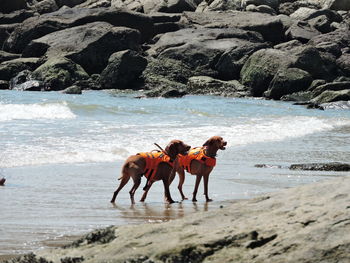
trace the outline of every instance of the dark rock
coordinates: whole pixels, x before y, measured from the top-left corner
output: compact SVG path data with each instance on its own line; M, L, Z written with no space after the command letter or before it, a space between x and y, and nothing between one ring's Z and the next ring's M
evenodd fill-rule
M274 49L277 49L283 51L289 51L287 52L294 50L299 47L300 47L304 45L298 40L290 40L290 41L276 45L275 44Z
M0 25L0 47L2 48L5 42L13 31L15 31L13 30L21 24L8 24Z
M128 50L126 51L122 51L115 53L110 56L108 64L106 68L102 71L101 76L101 82L102 88L107 89L130 89L133 82L138 79L147 65L147 60L134 51Z
M350 164L344 163L335 162L331 163L319 163L299 164L292 164L290 167L291 170L304 170L323 171L341 171L345 172L346 171L350 171Z
M35 12L28 10L21 9L23 10L18 10L10 13L8 14L0 13L0 24L8 24L19 23L23 22L26 19L33 16Z
M0 80L0 90L4 90L9 89L9 82L4 80Z
M142 40L150 39L153 35L153 22L151 18L142 14L125 11L112 8L95 8L91 9L85 8L73 8L69 9L61 9L55 12L42 15L36 18L30 18L26 20L10 35L5 44L5 50L16 53L22 53L23 49L34 39L37 39L50 33L68 28L82 25L98 21L106 22L116 26L123 26L133 28L139 30L141 33Z
M246 86L250 87L253 96L262 96L264 92L268 89L271 81L279 70L289 67L293 61L291 56L285 52L279 50L271 49L264 49L258 51L251 55L244 65L241 71L241 83Z
M329 20L331 22L338 22L338 23L342 22L343 18L342 17L339 13L329 9L321 9L319 10L315 10L309 14L309 15L304 18L304 20L309 20L314 19L321 16L326 16Z
M286 69L282 69L278 71L272 80L267 91L264 94L266 97L278 100L284 95L306 90L312 82L312 78L309 73L300 69L296 68L288 68Z
M237 10L242 10L243 8L243 4L242 6L241 0L234 0L230 1L224 0L215 0L211 1L196 1L199 2L196 11L197 12L203 12L218 11Z
M299 103L295 105L305 105L300 103L308 102L307 104L309 104L309 101L313 98L312 93L309 91L302 91L300 92L296 92L291 94L283 95L280 99L280 100L285 101L295 101Z
M92 74L88 79L84 79L78 80L73 84L79 87L83 90L98 90L102 89L101 84L101 78L99 74Z
M350 11L350 2L347 0L330 0L328 1L324 1L324 7L326 7L333 10L343 10Z
M154 89L153 89L150 91L146 91L144 94L145 97L149 97L153 98L156 97L175 98L179 98L184 96L188 94L183 90L184 89L178 88L163 87L159 87Z
M86 1L87 0L55 0L58 6L60 7L64 6L73 7L82 3Z
M311 91L312 91L318 87L319 86L326 84L326 81L322 79L317 79L313 80L308 90Z
M143 5L143 9L145 13L159 12L172 13L181 13L185 11L195 11L197 7L196 3L192 0L174 0L170 1L160 0L144 0Z
M331 90L327 90L322 93L318 96L312 99L311 102L313 103L320 104L333 102L338 101L349 101L350 99L350 88L348 89L336 91Z
M328 60L327 57L323 57L318 50L314 47L308 45L299 48L295 50L294 54L293 54L296 58L293 64L293 67L299 68L309 72L314 79L320 79L331 80L335 78L336 72L336 63Z
M187 93L191 94L214 95L224 96L241 97L245 97L251 95L247 88L235 80L229 81L224 81L204 76L195 76L197 77L192 77L188 79L186 90Z
M309 20L308 23L317 30L322 33L328 33L332 31L331 26L331 22L326 15L322 15L315 18Z
M345 53L336 60L338 66L344 74L345 75L349 77L350 77L350 53Z
M10 13L10 12L26 8L26 0L1 0L0 11L0 13Z
M111 6L117 8L122 8L130 10L137 12L144 13L143 2L142 0L114 0L111 2Z
M63 30L51 33L41 38L32 41L24 51L22 56L40 56L46 53L46 57L64 56L72 60L83 67L89 74L96 73L100 73L106 66L110 55L115 52L127 49L138 49L139 47L140 36L137 30L123 27L114 27L108 23L102 22L96 22Z
M179 22L181 18L181 14L173 14L163 13L155 12L157 13L153 13L149 14L149 17L151 17L154 23L160 23L175 22Z
M327 90L338 91L343 90L350 89L350 81L346 81L342 82L337 82L327 83L319 86L313 89L313 95L316 96L320 95L322 93Z
M62 93L67 94L78 94L76 95L82 94L82 92L81 87L77 86L78 85L75 85L71 86L61 91Z
M319 35L321 34L318 30L311 26L310 25L310 24L304 21L298 21L298 22L292 25L286 32L286 37L291 40L292 39L296 39L303 43L306 43L314 37Z
M281 0L280 3L281 2L278 8L278 10L280 14L284 14L289 16L291 15L300 8L302 8L302 7L311 9L316 10L320 8L319 4L315 3L317 2L311 3L304 1L283 1L283 4Z
M39 58L17 58L19 59L8 60L10 61L5 61L0 64L0 79L5 80L9 80L14 77L20 72L24 70L33 70L40 65L41 61Z
M272 15L276 15L276 13L274 9L266 5L261 5L257 6L253 5L249 5L246 7L246 11L251 12L255 12L266 13Z
M2 63L2 62L15 59L20 58L21 55L17 54L14 54L3 51L0 50L0 63Z
M44 82L47 87L47 90L62 90L70 86L79 80L88 79L89 77L82 67L76 64L72 61L66 58L60 57L55 58L50 58L49 60L32 72L32 78L39 80Z
M12 78L11 79L9 83L9 89L16 89L16 86L21 84L27 81L28 81L32 80L31 75L31 71L29 70L24 70L20 72L14 77Z
M328 53L337 58L337 57L341 56L342 53L339 44L330 42L321 42L315 46L319 51L324 53Z
M238 28L246 30L254 31L258 32L263 36L266 41L269 41L275 44L282 42L285 38L285 30L284 25L281 18L277 16L272 16L268 14L252 12L247 12L232 11L220 13L220 15L216 12L206 12L204 16L202 13L198 13L184 12L183 17L183 23L192 25L195 24L207 27L226 28Z

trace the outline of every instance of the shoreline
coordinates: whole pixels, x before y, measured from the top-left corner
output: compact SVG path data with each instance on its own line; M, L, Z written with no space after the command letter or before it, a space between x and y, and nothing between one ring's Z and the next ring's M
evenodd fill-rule
M348 191L350 184L350 177L346 175L340 178L335 178L267 194L254 198L225 205L215 211L201 212L179 219L157 224L125 225L100 230L90 233L68 248L48 249L37 252L37 258L41 257L58 263L63 258L83 258L83 262L123 262L127 261L134 262L179 262L273 262L349 262L350 256L347 252L350 247L350 237L346 234L350 228L350 198Z

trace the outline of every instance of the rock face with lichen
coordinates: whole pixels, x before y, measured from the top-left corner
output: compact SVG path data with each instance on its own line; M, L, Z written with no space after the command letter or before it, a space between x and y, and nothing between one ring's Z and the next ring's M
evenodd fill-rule
M254 263L287 262L337 262L346 263L350 261L350 238L348 234L350 230L350 197L349 193L350 177L342 177L261 196L250 200L234 202L214 211L197 213L188 217L163 223L139 225L129 225L109 228L92 232L71 245L64 248L41 251L34 255L28 255L32 263L41 262L63 262L68 259L77 261L65 261L70 262L100 263L105 262L216 262L250 262ZM15 262L21 263L28 262L24 259Z

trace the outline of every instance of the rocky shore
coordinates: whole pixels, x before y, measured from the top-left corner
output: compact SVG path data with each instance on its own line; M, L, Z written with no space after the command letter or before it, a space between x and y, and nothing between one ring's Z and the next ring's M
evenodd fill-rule
M350 2L346 0L138 0L3 0L0 9L0 89L43 91L60 91L77 94L86 89L128 89L143 90L145 96L177 97L187 94L210 94L239 97L249 96L291 101L317 108L349 108L350 92Z
M8 262L29 262L33 263L60 262L70 263L75 262L143 262L147 263L158 262L267 262L284 263L289 262L346 263L350 261L350 205L349 189L350 185L350 177L342 177L265 195L249 200L235 202L221 207L216 211L202 212L180 219L163 223L114 227L94 231L64 248L47 250L25 256L20 259L15 259Z

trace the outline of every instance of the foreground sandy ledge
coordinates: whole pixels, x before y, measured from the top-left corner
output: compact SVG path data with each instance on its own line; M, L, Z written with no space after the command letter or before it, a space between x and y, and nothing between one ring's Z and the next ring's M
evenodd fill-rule
M342 177L269 194L254 199L241 201L229 205L215 211L198 213L184 218L164 223L113 227L93 232L66 248L41 251L29 261L15 261L18 262L44 262L48 261L69 263L74 262L148 262L271 262L275 263L282 262L329 262L346 263L350 262L350 177ZM40 257L46 258L39 261Z

